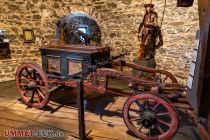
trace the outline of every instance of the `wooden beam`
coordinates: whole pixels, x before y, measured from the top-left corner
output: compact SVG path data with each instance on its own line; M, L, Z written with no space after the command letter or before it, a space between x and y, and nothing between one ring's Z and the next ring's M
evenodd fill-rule
M198 0L199 17L200 25L200 64L198 68L198 71L195 71L199 74L197 80L198 80L197 84L198 84L196 91L197 91L197 109L198 117L202 117L206 119L210 118L209 117L210 111L210 1L208 0ZM210 129L210 122L208 125Z

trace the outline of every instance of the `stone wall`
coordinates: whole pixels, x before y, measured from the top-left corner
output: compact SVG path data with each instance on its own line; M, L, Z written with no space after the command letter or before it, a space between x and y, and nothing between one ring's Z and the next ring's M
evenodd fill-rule
M57 20L71 12L83 12L93 17L98 23L101 28L102 36L102 44L112 46L114 55L124 50L130 51L130 55L125 58L131 61L135 58L140 44L137 37L139 23L141 22L144 12L143 2L148 4L149 0L71 0L1 0L0 7L0 29L5 29L9 31L11 41L10 46L12 54L12 59L0 60L0 82L14 79L15 70L20 63L28 61L30 62L41 63L39 48L44 46L52 41L53 41L55 33L55 24ZM166 6L164 21L162 27L162 32L164 41L164 45L156 51L156 56L157 68L165 69L173 73L181 83L185 83L188 75L188 69L191 57L191 52L194 44L195 32L198 28L198 21L197 2L195 2L193 7L187 8L176 8L176 0L169 0ZM29 29L34 29L35 35L37 39L35 43L29 44L23 43L23 39L22 30L26 28ZM160 19L161 21L164 4L164 0L154 1L155 7Z

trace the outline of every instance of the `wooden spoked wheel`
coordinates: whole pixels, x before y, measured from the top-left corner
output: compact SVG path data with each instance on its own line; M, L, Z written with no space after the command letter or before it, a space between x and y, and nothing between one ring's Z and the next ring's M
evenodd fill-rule
M50 93L48 93L48 83L47 81L48 79L44 71L36 64L29 63L25 63L21 65L20 65L17 70L16 73L16 85L19 93L24 103L31 107L40 108L44 107L48 102L49 100Z
M142 93L128 98L124 105L123 112L123 118L126 125L129 130L138 137L145 140L170 140L176 133L178 129L179 125L179 120L176 111L170 102L161 97L162 96L151 94L153 93Z

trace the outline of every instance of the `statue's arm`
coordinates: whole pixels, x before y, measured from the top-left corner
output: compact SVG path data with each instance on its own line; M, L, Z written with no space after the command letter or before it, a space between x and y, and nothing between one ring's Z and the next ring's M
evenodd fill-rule
M141 34L143 26L143 21L142 21L139 26L138 31L138 38L141 39Z

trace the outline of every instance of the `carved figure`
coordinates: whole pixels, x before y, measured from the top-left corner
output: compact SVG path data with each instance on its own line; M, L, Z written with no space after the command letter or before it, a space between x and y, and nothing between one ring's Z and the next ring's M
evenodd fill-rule
M144 16L143 20L140 25L139 27L138 38L140 39L141 43L141 45L139 51L139 56L137 57L142 58L153 59L155 54L155 48L159 47L163 44L161 32L160 28L158 25L158 16L156 12L154 12L154 5L152 4L145 4L144 7L145 5L146 12Z

